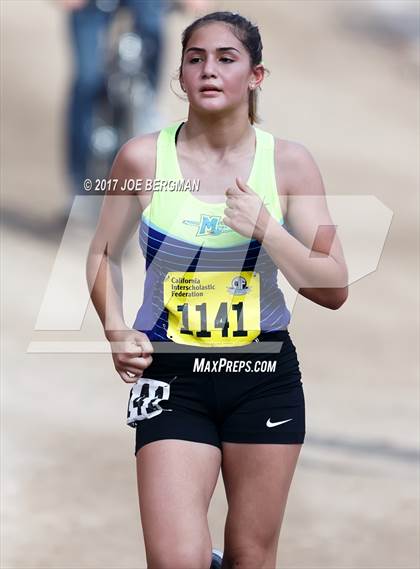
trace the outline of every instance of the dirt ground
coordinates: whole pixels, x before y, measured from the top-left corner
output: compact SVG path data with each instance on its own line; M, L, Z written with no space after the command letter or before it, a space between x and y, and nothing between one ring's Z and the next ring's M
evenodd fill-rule
M362 25L369 18L369 2L314 1L228 2L216 4L246 14L259 23L264 43L264 62L271 72L261 97L262 127L280 137L301 142L312 152L321 170L328 194L339 196L373 195L394 213L377 269L351 285L349 301L337 312L323 309L301 297L295 303L290 331L297 348L302 369L307 407L307 436L291 490L279 546L277 567L292 569L414 569L419 567L418 534L418 236L419 142L418 74L412 44L371 39ZM146 567L137 502L133 431L124 424L128 389L115 373L109 353L103 353L103 333L93 308L89 307L80 330L67 328L54 313L48 315L59 327L38 330L34 329L52 272L62 262L67 276L60 281L59 300L64 309L74 303L74 290L84 290L84 256L93 229L80 227L63 234L51 221L62 209L67 193L63 159L65 102L72 68L65 17L55 0L1 0L2 44L1 98L3 219L2 516L1 566L5 569L139 569ZM178 65L181 32L192 16L175 14L168 21L159 108L167 122L186 116L186 105L169 90L169 79ZM134 241L126 258L127 322L133 322L140 295L141 262ZM215 548L223 548L223 530L227 507L220 477L208 515ZM63 341L56 354L46 343ZM78 346L97 346L90 354L74 347Z

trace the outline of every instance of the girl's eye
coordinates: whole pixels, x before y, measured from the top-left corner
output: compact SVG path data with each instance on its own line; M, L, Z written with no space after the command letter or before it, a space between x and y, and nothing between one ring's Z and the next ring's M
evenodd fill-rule
M204 58L196 56L198 57L194 57L189 60L189 63L194 64L199 62L203 60L203 59ZM232 63L234 60L228 57L221 57L220 60L221 61L224 63Z

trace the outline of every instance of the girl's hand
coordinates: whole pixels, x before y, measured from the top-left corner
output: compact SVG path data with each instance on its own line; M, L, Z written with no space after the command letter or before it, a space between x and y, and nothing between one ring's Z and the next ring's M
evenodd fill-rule
M226 197L226 209L224 210L225 216L223 219L224 224L246 237L254 238L262 242L267 226L271 216L258 195L238 177L236 178L237 188L228 188L225 193Z
M154 350L146 334L134 329L127 328L126 330L121 330L109 332L107 336L110 342L114 364L116 370L125 383L134 383L143 375L143 371L153 362L151 355Z

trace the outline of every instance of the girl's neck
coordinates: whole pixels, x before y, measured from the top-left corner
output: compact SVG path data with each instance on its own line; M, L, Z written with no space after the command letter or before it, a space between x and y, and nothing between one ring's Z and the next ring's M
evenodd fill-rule
M247 115L235 113L229 113L229 115L220 116L198 115L190 108L187 121L183 126L178 137L178 141L182 141L186 146L190 145L200 148L201 153L205 155L208 152L219 155L222 159L225 154L233 152L241 153L249 148L249 146L254 144L255 135L253 127L250 123Z

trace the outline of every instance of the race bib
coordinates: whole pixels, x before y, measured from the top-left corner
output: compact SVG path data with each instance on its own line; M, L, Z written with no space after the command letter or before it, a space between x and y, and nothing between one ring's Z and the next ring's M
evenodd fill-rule
M168 312L168 337L175 342L189 345L222 347L247 345L260 334L260 275L251 271L231 272L218 272L200 271L198 272L169 272L164 281L164 305Z

